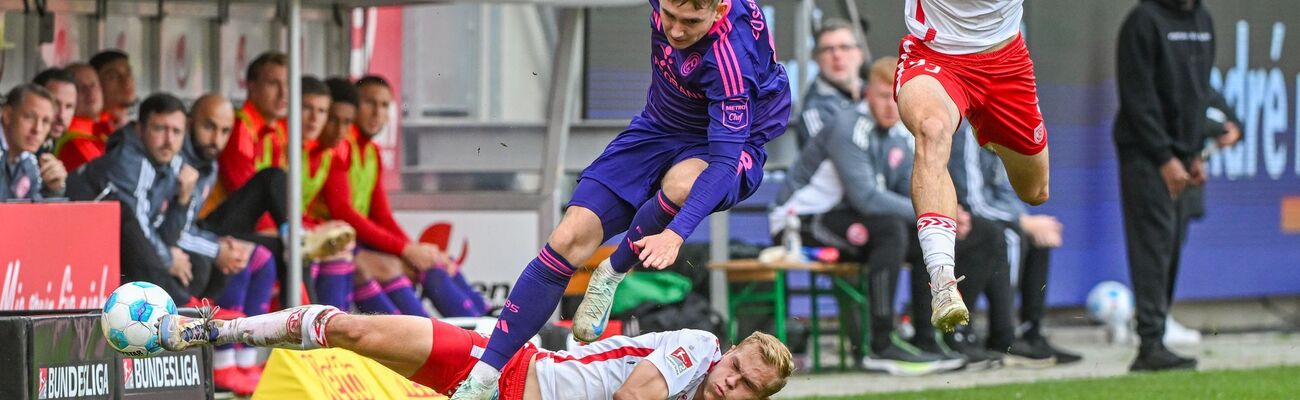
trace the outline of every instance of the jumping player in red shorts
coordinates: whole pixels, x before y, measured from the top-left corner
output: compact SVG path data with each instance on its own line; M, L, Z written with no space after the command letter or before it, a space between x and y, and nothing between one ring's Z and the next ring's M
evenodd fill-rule
M901 40L895 92L903 122L915 136L915 165L912 177L912 200L917 215L918 236L931 282L934 327L949 331L969 321L969 313L957 288L958 279L954 277L954 250L959 209L952 180L947 170L953 135L962 118L967 118L980 145L995 152L1003 161L1011 183L1022 200L1034 206L1048 200L1049 163L1046 128L1039 108L1032 61L1020 33L1023 0L905 0L905 18L910 34Z
M571 352L540 350L528 343L503 367L497 398L504 400L653 398L666 399L765 399L780 390L793 370L792 355L779 339L757 332L723 353L716 337L706 331L680 330L629 337L615 336L585 345ZM305 305L269 314L228 320L191 318L169 314L158 321L161 347L176 352L193 346L241 343L248 345L306 350L329 347L346 349L372 359L419 384L450 396L484 353L489 338L481 334L422 317L395 315L351 315L327 305Z

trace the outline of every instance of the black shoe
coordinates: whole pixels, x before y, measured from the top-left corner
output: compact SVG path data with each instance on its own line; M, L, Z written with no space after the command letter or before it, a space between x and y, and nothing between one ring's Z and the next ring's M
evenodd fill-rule
M972 371L996 368L1002 366L1002 357L1001 353L991 352L985 349L978 341L974 334L964 333L960 331L943 335L944 344L949 348L961 354L966 360L966 369Z
M1055 365L1057 361L1051 351L1046 348L1033 346L1028 342L1024 340L1014 340L1011 345L1004 349L990 349L1004 354L1003 363L1009 367L1044 368Z
M924 352L909 344L900 340L894 340L886 347L880 351L874 351L863 359L863 367L867 370L884 372L897 376L920 376L944 370L941 357L935 354Z
M1186 358L1173 353L1161 344L1142 349L1135 360L1130 367L1130 372L1176 370L1185 369L1195 369L1197 365L1197 360L1193 358Z
M1057 364L1068 364L1077 362L1081 360L1082 356L1076 353L1063 350L1054 346L1041 335L1026 335L1023 339L1030 346L1040 350L1035 351L1046 351L1054 356Z

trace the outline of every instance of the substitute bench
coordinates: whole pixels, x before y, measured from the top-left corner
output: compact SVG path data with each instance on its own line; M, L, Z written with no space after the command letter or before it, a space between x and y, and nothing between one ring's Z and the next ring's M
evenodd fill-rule
M728 283L728 308L727 335L734 344L737 340L738 317L742 315L771 315L775 317L774 336L788 345L786 322L788 315L788 300L791 295L807 293L811 299L811 315L813 372L821 372L820 351L817 340L823 333L820 328L820 318L817 299L821 291L817 286L817 276L828 276L832 283L830 290L832 294L838 291L862 306L860 320L864 326L860 331L865 345L869 332L869 323L867 289L865 278L858 287L843 278L847 275L858 273L859 265L855 263L789 262L774 262L764 263L754 259L739 259L722 262L710 263L709 268L725 272ZM808 290L787 288L787 274L792 271L808 271L812 276ZM836 332L839 339L840 370L847 369L845 340L848 336L841 323ZM771 289L765 289L763 283L771 283Z

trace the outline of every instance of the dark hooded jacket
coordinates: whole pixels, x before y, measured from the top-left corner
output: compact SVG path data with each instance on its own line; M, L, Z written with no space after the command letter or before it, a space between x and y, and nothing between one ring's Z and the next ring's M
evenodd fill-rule
M1195 0L1190 10L1183 8L1184 0L1144 0L1129 13L1121 29L1117 45L1117 76L1120 105L1114 128L1114 139L1121 153L1136 151L1160 165L1174 157L1186 160L1194 157L1199 153L1210 130L1206 111L1212 108L1225 112L1230 120L1235 120L1221 95L1210 86L1209 76L1215 59L1216 38L1212 19L1200 0Z

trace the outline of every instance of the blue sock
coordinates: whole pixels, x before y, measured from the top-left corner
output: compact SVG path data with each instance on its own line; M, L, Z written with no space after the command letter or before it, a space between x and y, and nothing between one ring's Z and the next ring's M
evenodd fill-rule
M277 265L271 252L263 246L257 246L250 258L250 264L245 270L250 272L250 276L245 297L244 312L247 316L261 315L269 312L270 302L272 295L272 289L277 279Z
M233 275L228 276L226 285L219 297L215 300L215 304L221 308L227 310L240 312L244 312L246 303L245 300L252 272L247 265L243 270ZM250 264L253 263L250 256Z
M400 311L394 303L383 292L382 288L376 280L372 280L359 284L354 287L353 294L358 309L364 313L398 315Z
M486 298L468 282L462 269L462 271L453 277L453 281L463 294L464 298L468 299L471 304L472 316L482 316L487 314L490 309Z
M610 260L613 268L616 272L625 273L641 263L638 257L639 250L631 248L631 244L647 236L661 233L677 213L680 207L676 205L660 190L655 195L640 206L633 218L623 240L611 255Z
M264 314L268 311L272 288L276 281L276 272L272 255L266 248L259 245L255 247L245 268L238 273L228 277L227 283L221 295L216 300L216 305L224 309L241 312L247 315L257 315ZM234 351L237 347L233 344L215 346L216 351ZM249 299L261 299L260 302L249 301Z
M556 307L570 278L574 272L574 267L547 244L535 259L530 262L516 282L510 293L481 360L500 371L521 347L536 334L549 318Z
M384 292L397 307L403 315L410 315L428 318L429 316L420 299L413 290L411 281L404 274L381 285Z
M450 276L446 271L440 268L432 268L424 272L422 283L426 297L430 299L438 313L443 317L475 317L485 315L487 310L486 300L466 282L463 274L458 274L454 277Z
M318 264L319 270L315 285L317 298L315 303L333 306L345 310L349 308L349 296L352 291L353 274L355 266L350 260L327 260Z

